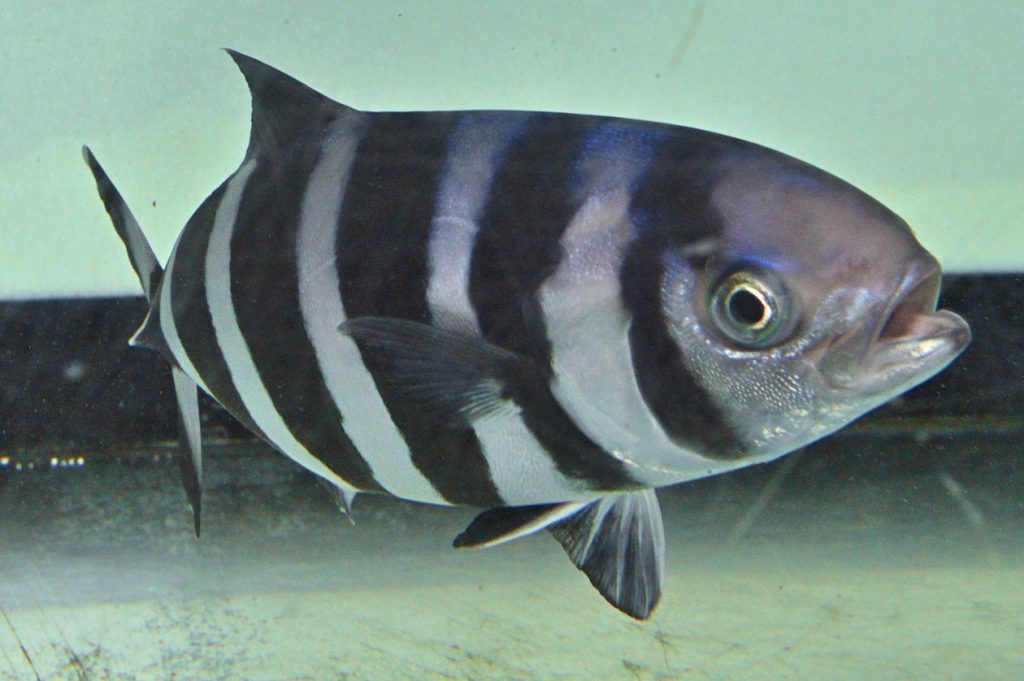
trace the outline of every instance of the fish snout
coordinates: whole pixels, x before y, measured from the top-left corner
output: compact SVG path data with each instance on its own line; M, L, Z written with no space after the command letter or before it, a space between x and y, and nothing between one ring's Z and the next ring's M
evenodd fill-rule
M964 349L971 339L970 328L966 321L954 313L937 309L942 273L938 262L929 254L924 254L912 262L899 285L891 296L877 323L873 343L875 349L890 345L906 343L931 343L940 342L947 347L954 357Z
M860 325L833 341L828 353L831 357L820 365L827 380L833 387L865 393L897 393L923 382L943 369L964 350L971 340L971 329L965 320L953 312L937 309L941 280L941 268L931 254L924 254L911 262L895 288Z

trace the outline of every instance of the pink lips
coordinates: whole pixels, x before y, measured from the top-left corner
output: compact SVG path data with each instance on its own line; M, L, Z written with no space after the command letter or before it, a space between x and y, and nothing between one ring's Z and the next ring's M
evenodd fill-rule
M905 355L907 359L922 360L925 356L944 349L949 351L951 359L961 352L971 340L970 328L962 318L952 312L935 310L941 282L941 271L937 262L930 255L917 261L910 267L901 284L890 299L876 327L877 331L868 349L868 355L887 354Z
M822 368L831 385L848 389L889 391L895 388L903 390L924 381L948 365L970 342L971 334L968 324L956 314L936 308L942 272L933 257L927 256L914 261L884 306L863 325L834 340L827 352L830 356Z

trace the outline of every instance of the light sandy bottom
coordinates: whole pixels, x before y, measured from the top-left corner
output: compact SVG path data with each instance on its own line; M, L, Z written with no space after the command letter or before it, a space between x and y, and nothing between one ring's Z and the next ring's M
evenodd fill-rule
M973 498L973 514L962 513L933 472L868 479L808 460L769 498L765 481L785 468L748 471L659 492L666 521L668 552L664 599L650 622L635 622L607 605L546 533L489 550L455 551L449 544L473 514L371 497L357 499L354 526L345 521L322 488L279 456L210 456L202 540L193 537L173 458L99 461L82 469L13 475L0 489L0 679L93 681L395 679L460 680L625 679L1022 679L1024 667L1024 520L1019 503L1023 491L1012 476L965 478L960 503Z
M950 560L975 564L964 567L935 566L933 558L897 557L872 544L835 550L779 540L747 546L702 542L695 556L675 538L664 600L651 621L639 624L610 609L568 564L557 545L544 536L486 552L455 552L445 547L443 533L431 529L391 556L364 545L356 551L314 550L309 562L294 542L260 547L232 545L223 553L207 548L152 560L126 555L89 556L62 564L23 564L1 592L7 621L0 623L0 679L289 679L1019 679L1024 665L1024 571L1017 560L998 553ZM332 528L361 546L377 527ZM922 546L911 541L907 552L919 554Z
M4 678L33 679L33 668L44 679L577 679L827 679L1017 679L1024 668L1022 572L1007 570L944 570L854 574L843 572L795 577L787 574L703 573L669 581L672 594L651 623L637 624L602 610L582 585L558 577L539 585L520 582L338 591L302 591L118 603L10 612L2 638Z

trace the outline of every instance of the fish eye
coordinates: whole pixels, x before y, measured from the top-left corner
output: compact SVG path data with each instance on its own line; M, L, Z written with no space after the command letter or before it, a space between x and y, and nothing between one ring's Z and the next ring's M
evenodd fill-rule
M781 283L766 275L750 270L737 270L726 275L714 287L711 298L711 316L718 330L730 340L742 347L751 349L764 348L780 344L788 333L789 303Z

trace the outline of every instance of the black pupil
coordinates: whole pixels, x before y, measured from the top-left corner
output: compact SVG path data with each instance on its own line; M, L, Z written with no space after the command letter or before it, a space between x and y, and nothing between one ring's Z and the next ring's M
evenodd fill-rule
M762 322L766 312L763 302L754 294L748 290L741 289L736 291L729 297L728 304L729 314L736 320L748 326L753 326Z

